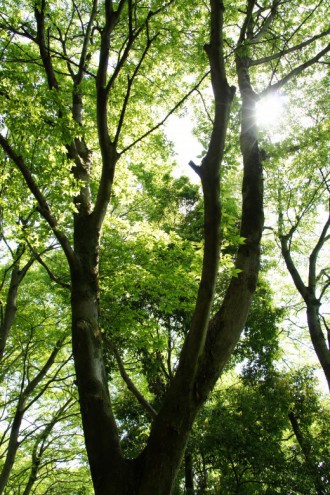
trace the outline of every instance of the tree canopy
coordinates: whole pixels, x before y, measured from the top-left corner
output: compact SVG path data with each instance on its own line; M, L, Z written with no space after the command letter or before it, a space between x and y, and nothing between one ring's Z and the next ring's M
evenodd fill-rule
M33 0L2 4L0 19L0 140L1 312L0 345L2 408L0 419L0 493L43 494L150 495L209 493L272 493L326 494L329 486L327 400L316 390L311 369L290 362L291 373L284 366L290 359L284 346L297 337L302 347L310 344L296 328L308 328L316 359L330 384L329 318L329 264L325 253L329 238L329 52L328 0L305 2L275 0L226 2L199 0L192 5L180 0ZM182 126L189 117L204 151L186 165L197 181L176 174L176 158L164 125L176 114Z

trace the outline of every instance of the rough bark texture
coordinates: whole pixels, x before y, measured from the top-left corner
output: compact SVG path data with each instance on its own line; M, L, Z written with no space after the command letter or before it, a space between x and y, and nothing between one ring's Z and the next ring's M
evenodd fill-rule
M307 318L308 326L312 343L316 354L326 377L329 389L330 391L330 351L328 345L328 341L324 334L321 326L319 310L320 304L318 300L312 300L307 303Z

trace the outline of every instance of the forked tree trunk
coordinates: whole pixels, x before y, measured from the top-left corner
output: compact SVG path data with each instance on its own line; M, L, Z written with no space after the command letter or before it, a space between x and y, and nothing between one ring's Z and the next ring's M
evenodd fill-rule
M330 224L330 220L328 219L319 240L310 257L309 262L309 270L308 285L305 285L296 267L289 248L289 242L293 232L288 235L281 235L280 237L282 254L288 270L297 289L306 304L306 311L308 327L312 343L316 354L325 376L330 390L330 352L329 341L325 336L321 326L319 309L322 302L316 297L316 265L317 255L320 249L318 245L323 245L324 240Z
M104 209L108 200L97 203L93 214L86 215L81 211L75 222L75 250L76 262L72 270L73 347L85 439L96 495L170 495L184 454L188 438L198 411L202 406L234 349L245 323L257 280L259 265L259 248L263 224L262 187L262 170L256 136L255 126L251 127L252 112L249 106L249 96L244 102L241 146L244 159L243 206L241 235L246 239L245 244L240 246L237 255L237 267L241 272L231 283L219 312L210 321L210 315L217 276L221 241L220 237L221 219L220 183L221 169L230 109L235 89L228 86L224 66L222 33L223 13L223 3L216 0L211 0L211 43L205 47L211 65L211 77L215 100L215 117L208 152L200 166L191 165L201 178L205 203L204 216L205 243L202 276L190 330L183 347L178 368L165 396L158 415L154 418L146 447L135 460L125 460L121 452L117 429L112 412L102 354L102 345L98 319L98 231L93 216ZM111 153L111 146L100 131L100 144L103 151L105 174L107 173L107 158ZM107 128L106 115L101 115L104 104L100 108L100 130Z
M227 82L223 46L223 1L210 0L211 14L210 44L204 45L210 64L215 106L215 113L208 151L200 166L191 165L201 178L204 197L204 254L201 280L191 326L181 353L178 367L165 396L158 415L153 420L147 445L135 460L127 460L122 455L118 433L112 410L102 351L102 340L99 321L98 267L99 235L109 202L115 166L119 156L116 149L117 139L110 141L107 103L110 88L107 70L110 53L110 37L126 1L120 1L116 13L110 0L105 2L105 25L101 32L100 61L96 79L97 99L97 123L102 162L102 173L95 203L92 209L89 187L89 173L88 152L75 141L70 150L75 163L74 171L82 186L75 202L76 210L74 224L74 248L64 233L59 230L57 221L21 157L17 156L5 141L3 145L22 172L40 207L42 214L54 232L67 257L71 272L72 337L74 358L85 441L96 495L170 495L184 454L188 438L198 411L204 403L233 351L243 329L256 285L259 266L259 249L263 224L262 187L262 170L253 119L251 89L244 84L245 73L239 71L239 83L243 100L243 116L241 146L244 160L243 197L241 235L246 242L238 248L236 267L240 270L238 276L231 281L220 310L210 319L217 278L221 243L221 170L230 110L235 91ZM51 64L51 57L47 57L43 21L45 17L45 1L37 18L42 57L50 88L58 88ZM81 124L79 107L83 102L76 99L74 116L77 124Z

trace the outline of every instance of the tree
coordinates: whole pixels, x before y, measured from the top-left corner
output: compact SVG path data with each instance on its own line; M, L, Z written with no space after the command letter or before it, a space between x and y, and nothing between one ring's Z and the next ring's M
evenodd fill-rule
M306 309L306 318L312 345L329 384L329 346L327 312L329 280L329 265L325 253L329 237L329 166L328 162L329 146L327 137L329 129L327 83L320 73L320 79L313 83L305 83L305 90L308 97L307 102L295 101L299 96L300 83L296 85L295 92L290 97L292 108L287 109L288 130L275 145L269 140L264 142L268 156L267 170L269 174L269 181L276 194L270 194L269 202L274 205L273 212L278 218L276 236L286 266L296 290Z
M311 128L307 128L299 137L295 150L289 149L289 154L285 153L282 159L291 159L296 167L303 166L307 158L311 168L305 172L304 182L308 185L308 190L304 185L303 181L293 174L291 182L287 183L287 178L281 181L283 187L278 191L278 234L282 255L288 271L297 290L306 305L306 317L310 336L314 349L327 381L330 387L330 365L329 330L326 314L327 291L329 287L329 266L323 254L329 240L328 230L330 225L329 200L329 176L327 155L328 151L328 144L324 137L328 124L323 120L321 110L315 117L315 125ZM317 156L305 152L311 139L318 142L318 151ZM299 263L298 259L305 257L304 264ZM306 274L303 265L308 266ZM304 145L300 140L304 135ZM320 209L323 204L324 208Z
M61 488L57 493L71 493L73 484L78 490L80 482L88 487L84 458L83 446L75 386L73 385L74 374L68 335L69 319L64 310L59 313L58 308L65 299L58 291L49 298L49 278L42 265L34 264L29 270L21 283L17 299L18 312L9 334L1 368L0 475L0 489L3 494L30 492L35 489L47 493L52 490L51 486L56 478ZM63 468L63 463L68 463L68 467ZM34 298L37 291L38 297Z
M3 126L0 141L3 152L19 172L38 223L34 233L35 242L44 236L56 239L68 264L70 276L73 351L85 441L96 495L151 494L165 495L171 492L194 420L231 355L243 329L257 282L263 221L262 153L259 149L254 107L259 98L282 87L317 62L324 59L330 48L326 41L327 29L322 30L325 2L309 4L297 18L295 4L277 1L259 3L249 0L246 5L224 7L223 2L211 0L207 9L202 1L192 7L180 2L136 2L131 0L48 3L42 0L17 6L6 5L2 15L1 88ZM144 152L143 163L151 156L152 144L164 142L159 129L166 120L204 81L209 69L214 101L214 113L206 153L200 165L189 163L201 180L204 205L204 243L202 268L196 302L177 366L151 425L147 445L134 459L124 458L109 393L100 326L99 255L102 231L110 201L116 169L130 154ZM237 79L241 101L241 121L240 144L243 161L242 210L240 221L240 242L235 255L235 269L218 309L213 313L212 307L217 281L221 243L221 182L225 160L226 137L235 90L228 82L228 77ZM208 44L203 34L206 18L210 28ZM188 71L196 81L190 85L184 77ZM320 24L317 34L309 36L315 22ZM209 66L200 54L203 43ZM179 58L179 47L185 55Z
M194 476L197 492L215 494L237 493L241 495L286 493L303 494L327 494L329 481L329 468L327 458L328 442L327 435L320 434L320 430L324 430L328 413L323 409L318 396L313 389L313 382L309 369L284 375L270 369L268 374L261 379L238 379L217 391L198 417L190 443ZM322 409L322 419L318 416Z

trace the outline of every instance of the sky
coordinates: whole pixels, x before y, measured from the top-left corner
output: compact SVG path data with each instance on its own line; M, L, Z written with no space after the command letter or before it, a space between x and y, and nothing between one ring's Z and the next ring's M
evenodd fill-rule
M168 120L165 128L167 137L173 142L174 146L175 157L178 164L175 174L176 176L185 175L189 176L193 183L198 183L199 179L188 164L191 160L197 164L200 164L200 158L198 158L202 151L202 146L193 135L192 131L193 127L193 122L189 119L189 115L181 118L173 114Z

